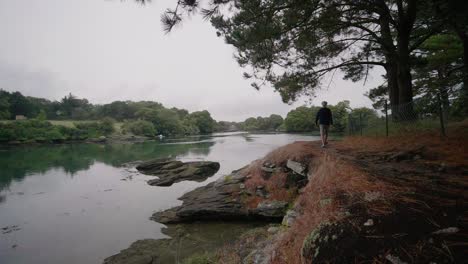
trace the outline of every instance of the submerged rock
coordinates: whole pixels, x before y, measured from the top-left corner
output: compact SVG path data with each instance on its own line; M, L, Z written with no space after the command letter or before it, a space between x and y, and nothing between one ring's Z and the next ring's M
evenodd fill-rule
M220 164L217 162L204 161L190 162L183 162L172 159L157 159L143 162L136 166L137 170L142 173L159 177L155 179L148 181L148 184L158 186L170 186L174 183L187 180L202 181L209 177L214 175L220 169Z
M195 223L193 224L186 224L170 225L166 228L162 228L162 232L171 238L159 239L145 239L136 241L128 248L115 255L109 257L104 260L104 264L140 264L173 263L177 260L181 263L185 263L185 260L194 254L206 252L213 252L225 244L234 240L246 231L250 230L259 226L259 224L218 223Z

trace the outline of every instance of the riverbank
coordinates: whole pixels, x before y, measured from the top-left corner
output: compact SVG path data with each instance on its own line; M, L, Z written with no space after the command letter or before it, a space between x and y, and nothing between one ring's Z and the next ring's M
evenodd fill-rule
M160 222L173 223L209 220L258 219L262 215L260 209L268 209L264 219L282 221L282 225L266 227L248 233L236 241L203 257L210 263L317 263L325 262L342 263L368 261L398 263L430 262L443 263L462 263L467 241L466 233L468 214L467 195L465 191L468 186L467 124L463 123L450 128L449 138L441 138L435 133L423 133L385 138L350 137L338 142L332 142L328 148L321 149L318 142L298 142L279 148L264 157L214 183L185 194L181 206L155 214L153 218ZM107 263L131 263L132 257L127 254L124 262L117 255L106 260ZM134 246L142 243L134 243L131 248L137 258L141 252ZM148 252L157 253L157 248L150 248ZM303 174L308 180L304 184Z

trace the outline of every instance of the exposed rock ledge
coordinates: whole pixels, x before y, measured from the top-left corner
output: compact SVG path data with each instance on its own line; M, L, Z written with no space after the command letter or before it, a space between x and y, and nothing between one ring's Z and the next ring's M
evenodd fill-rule
M199 223L170 225L161 229L162 233L170 237L161 239L147 239L139 240L131 244L129 248L123 250L119 253L105 259L103 264L125 264L174 263L177 258L180 262L178 263L186 263L184 260L192 255L203 252L214 252L226 243L234 241L243 233L254 228L261 228L265 229L269 226L264 227L259 223L247 223L249 224L215 222L203 223Z
M214 175L220 169L220 164L217 162L206 161L188 162L184 162L171 159L155 159L149 161L143 162L136 166L137 170L145 174L156 176L159 178L148 181L148 184L158 186L170 186L174 183L187 180L202 181L209 177Z
M249 208L243 203L243 199L251 195L256 195L245 191L244 182L247 178L239 171L234 171L232 174L221 178L216 181L187 193L180 198L183 202L183 205L153 214L152 219L161 223L169 223L190 222L198 220L224 220L247 219L264 219L281 221L289 204L284 201L266 201L259 203L256 208Z

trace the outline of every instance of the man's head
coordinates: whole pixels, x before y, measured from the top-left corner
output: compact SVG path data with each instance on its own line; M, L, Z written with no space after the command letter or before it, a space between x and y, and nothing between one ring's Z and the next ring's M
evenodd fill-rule
M323 101L322 104L323 107L326 107L327 106L327 102L325 101Z

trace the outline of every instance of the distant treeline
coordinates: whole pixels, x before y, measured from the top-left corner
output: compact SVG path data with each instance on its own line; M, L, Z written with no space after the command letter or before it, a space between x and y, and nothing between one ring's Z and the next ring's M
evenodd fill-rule
M75 96L70 94L59 101L51 101L47 99L23 96L20 92L8 92L0 89L0 119L7 120L12 120L19 116L24 116L29 119L50 120L101 120L105 118L110 118L119 122L124 122L123 131L139 135L153 136L159 134L168 136L181 135L207 134L215 131L216 123L208 111L200 111L189 113L186 109L170 108L164 107L161 103L149 101L131 102L133 101L117 101L107 104L100 105L96 104L92 104L86 99L80 99Z
M90 139L97 140L103 140L99 137L107 136L111 134L115 131L114 123L113 119L105 118L100 121L94 121L79 123L75 123L74 126L54 125L48 121L37 119L23 120L12 122L4 122L0 123L0 143L60 143L70 141L81 141Z
M13 120L20 115L26 117L28 121L16 122L6 122L0 123L0 141L26 141L30 140L51 142L69 140L80 140L110 135L116 131L115 122L121 122L117 133L152 137L157 135L174 136L204 134L216 132L236 131L293 132L306 132L318 130L315 124L315 115L320 107L314 106L308 107L302 106L290 111L285 118L275 114L265 117L251 117L242 122L215 121L207 110L189 113L186 109L166 108L161 103L150 101L116 101L108 104L98 105L70 94L59 101L51 101L47 99L25 96L18 92L8 92L0 89L0 119L7 120ZM380 118L374 110L367 108L350 109L349 101L343 101L331 106L334 117L333 132L345 132L349 116L363 114L367 120ZM80 121L71 126L53 125L45 120L67 120Z
M318 131L318 128L315 123L315 118L316 114L321 107L317 106L301 106L297 108L289 111L285 119L278 115L273 114L268 117L249 118L242 122L220 122L217 124L225 130L229 128L232 130L255 131L269 131L292 132L303 132ZM366 125L374 120L380 119L376 111L372 109L364 107L351 109L350 102L345 100L337 103L336 105L329 105L328 107L332 110L333 114L334 125L331 127L331 131L334 132L341 133L346 131L348 124L348 119L353 118L358 119L360 115L365 119Z

